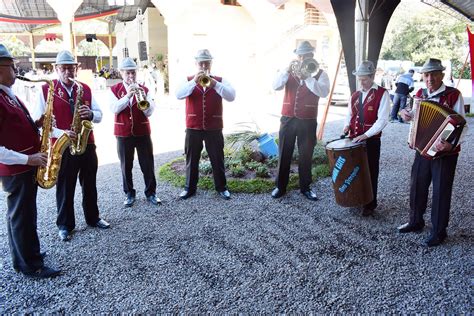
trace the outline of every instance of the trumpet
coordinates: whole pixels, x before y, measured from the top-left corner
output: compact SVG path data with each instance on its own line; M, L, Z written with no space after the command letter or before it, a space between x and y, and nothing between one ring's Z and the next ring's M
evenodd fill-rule
M134 88L134 94L137 101L137 106L139 110L143 111L147 110L150 106L150 103L146 100L146 96L144 90L137 85L136 84L136 88Z
M203 87L209 87L211 84L212 80L208 73L208 71L206 71L205 74L204 74L199 78L198 83Z
M306 77L304 78L311 76L311 75L319 70L319 64L316 60L312 58L307 58L309 59L304 59L303 61L293 60L290 64L289 69L293 75L299 78Z

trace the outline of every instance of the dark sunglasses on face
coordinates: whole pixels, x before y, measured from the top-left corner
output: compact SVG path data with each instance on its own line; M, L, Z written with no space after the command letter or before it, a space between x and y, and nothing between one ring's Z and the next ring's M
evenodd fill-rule
M0 66L3 67L10 67L16 74L18 71L18 69L15 64L1 64Z

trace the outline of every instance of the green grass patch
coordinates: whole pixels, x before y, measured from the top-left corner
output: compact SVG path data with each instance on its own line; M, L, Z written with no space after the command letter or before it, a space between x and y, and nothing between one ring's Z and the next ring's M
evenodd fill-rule
M276 174L276 159L268 159L265 163L259 162L249 161L249 155L250 153L247 147L243 152L226 158L227 174L227 186L231 192L252 193L264 193L271 192L275 185L274 178L271 174ZM161 166L159 170L159 179L168 182L177 187L184 187L185 183L185 159L181 157L169 162ZM317 144L313 157L313 167L312 169L313 181L327 177L331 174L327 162L327 158L321 144ZM200 174L198 184L198 188L204 190L214 190L214 185L212 175L208 173L208 161L201 161L200 166ZM290 173L289 183L287 189L291 190L299 188L299 178L297 173ZM251 171L253 175L252 178L243 178Z

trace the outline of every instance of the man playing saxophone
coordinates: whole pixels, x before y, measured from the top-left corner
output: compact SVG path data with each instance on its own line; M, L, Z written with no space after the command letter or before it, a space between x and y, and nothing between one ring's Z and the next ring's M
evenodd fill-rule
M4 45L0 43L0 182L6 195L7 207L6 224L11 256L14 269L28 276L39 278L45 278L54 277L60 274L60 270L53 269L45 266L43 260L44 254L40 253L40 246L37 231L37 207L36 203L37 187L35 180L36 166L45 166L47 162L46 154L40 152L40 140L38 128L42 121L34 122L24 104L16 97L11 88L16 78L16 69L13 58Z
M96 177L98 168L98 163L93 132L90 132L83 155L72 154L70 150L65 150L63 154L56 189L56 197L58 214L56 223L59 230L59 236L62 241L70 240L71 234L75 227L74 200L76 183L78 177L81 186L83 199L82 203L86 224L103 229L111 227L109 223L99 217L99 212L97 201ZM73 55L68 51L60 51L56 58L55 69L59 79L53 81L54 87L53 110L57 127L63 130L77 129L73 125L74 121L88 120L97 123L102 120L102 112L99 106L92 96L91 90L86 84L75 82L76 73L78 64L75 60ZM45 111L48 85L43 85L36 108L33 113L33 118L39 118ZM79 115L81 120L74 120L74 115ZM77 135L78 140L81 135Z
M153 146L151 138L151 132L149 118L155 109L155 104L147 87L140 85L136 82L136 75L137 64L129 57L125 57L120 65L120 71L123 81L111 87L109 98L110 109L115 115L114 133L117 139L117 151L121 164L123 184L123 189L127 197L124 203L124 207L131 207L135 202L136 192L133 184L132 173L135 149L137 152L139 163L143 175L145 186L145 194L147 201L153 205L157 205L161 203L160 199L156 197L156 182L154 165Z
M318 64L313 58L315 48L307 41L303 41L294 51L298 59L292 62L286 71L279 72L273 84L274 91L285 89L279 135L279 153L278 174L276 180L276 187L271 194L273 198L281 198L286 192L286 188L289 181L289 174L291 161L296 141L298 145L299 158L298 165L300 191L307 198L314 201L319 200L310 187L312 180L311 168L313 151L316 142L317 113L319 98L328 96L330 83L327 73L318 69Z

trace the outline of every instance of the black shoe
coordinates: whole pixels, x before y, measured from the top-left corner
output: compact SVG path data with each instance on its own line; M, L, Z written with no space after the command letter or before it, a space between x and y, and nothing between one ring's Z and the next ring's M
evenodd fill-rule
M301 192L306 198L310 200L315 201L319 200L315 193L313 191L309 190L306 190L308 191Z
M68 230L64 229L60 229L58 233L59 237L61 241L69 241L71 237L71 235L70 235Z
M185 190L180 193L179 197L184 200L185 199L192 197L194 194L195 196L196 191L191 191Z
M53 278L61 274L61 270L56 270L45 266L33 272L23 272L23 274L29 277L34 278Z
M423 230L424 226L424 223L419 224L415 224L407 223L402 225L397 228L400 234L401 233L407 233L412 232L419 233Z
M110 224L104 220L103 219L99 219L95 225L98 228L102 229L106 229L110 228Z
M437 234L433 235L433 233L426 241L426 246L430 247L434 247L439 245L442 244L447 237L446 231L442 233Z
M158 205L161 204L161 200L154 195L152 195L147 197L147 201L154 205Z
M229 191L227 190L223 190L225 191L220 191L219 194L223 199L228 200L231 198L231 195Z
M278 189L280 188L275 188L272 192L271 194L272 198L279 198L283 196L286 192L283 190Z
M123 202L125 203L123 203L125 207L130 207L134 205L132 204L134 204L136 200L135 196L129 195L128 197L127 195L127 199Z

